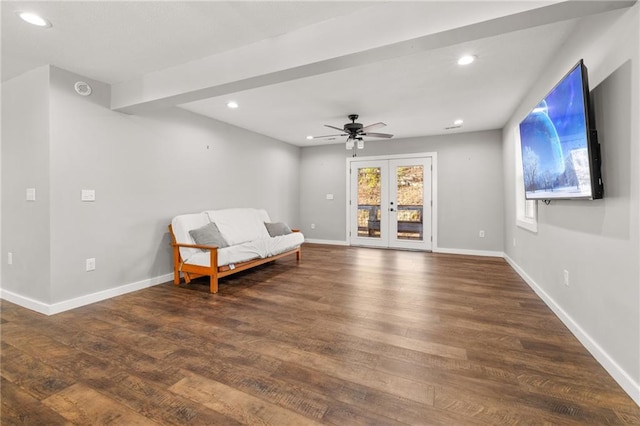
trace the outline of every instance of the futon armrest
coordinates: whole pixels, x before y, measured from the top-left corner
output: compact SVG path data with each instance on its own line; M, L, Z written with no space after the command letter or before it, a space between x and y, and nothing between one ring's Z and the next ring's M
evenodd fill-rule
M207 250L218 249L218 246L210 246L194 244L174 243L172 243L172 246L179 247L195 248Z

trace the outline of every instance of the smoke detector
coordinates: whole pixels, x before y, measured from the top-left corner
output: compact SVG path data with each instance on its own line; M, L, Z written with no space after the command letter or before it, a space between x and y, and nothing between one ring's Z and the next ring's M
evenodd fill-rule
M90 85L88 83L81 81L77 81L74 86L75 90L79 95L84 96L88 96L92 93L92 89Z

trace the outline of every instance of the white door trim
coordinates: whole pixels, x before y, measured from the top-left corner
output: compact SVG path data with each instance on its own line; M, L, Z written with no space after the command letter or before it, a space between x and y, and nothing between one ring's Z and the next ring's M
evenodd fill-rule
M400 159L405 159L421 157L430 157L432 161L432 216L431 218L432 252L436 252L438 248L438 236L437 232L438 228L438 213L437 170L437 152L424 152L422 153L398 154L377 156L355 157L350 157L346 158L345 182L346 192L346 198L345 202L346 212L346 227L345 231L346 241L349 242L350 240L349 234L350 230L351 211L349 201L351 196L350 175L351 163L361 161L387 160Z

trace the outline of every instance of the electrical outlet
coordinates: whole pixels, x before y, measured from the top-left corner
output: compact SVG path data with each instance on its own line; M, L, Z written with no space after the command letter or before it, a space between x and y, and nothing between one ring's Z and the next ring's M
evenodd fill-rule
M565 286L569 286L569 274L568 270L564 270L563 273L563 278L564 284Z
M315 229L315 225L313 222L311 225L311 229Z
M479 232L479 236L480 238L484 238L485 236L485 232L484 230L480 230Z
M12 252L8 252L7 259L7 263L8 265L12 265L13 263L13 256Z
M86 260L86 271L92 271L96 269L96 259L94 258L89 258L87 259Z
M516 247L517 243L515 236L513 239L513 247Z

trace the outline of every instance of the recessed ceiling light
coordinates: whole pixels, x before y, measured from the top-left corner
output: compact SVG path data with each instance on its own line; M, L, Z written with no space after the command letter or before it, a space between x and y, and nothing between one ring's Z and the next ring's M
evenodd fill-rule
M50 22L44 18L34 13L21 11L16 12L17 16L21 18L24 21L31 24L36 26L48 28L52 26Z
M227 103L228 108L233 109L235 109L239 107L238 103L234 101L231 101Z
M457 119L454 121L454 125L459 126L461 126L463 124L463 120L461 119Z
M460 65L468 65L474 62L476 58L476 56L474 55L466 55L459 58L457 63Z
M312 136L307 136L306 138L307 140L311 140L315 138Z

